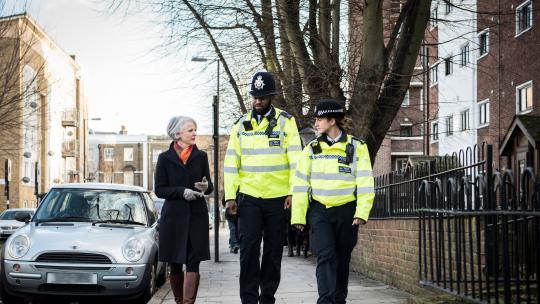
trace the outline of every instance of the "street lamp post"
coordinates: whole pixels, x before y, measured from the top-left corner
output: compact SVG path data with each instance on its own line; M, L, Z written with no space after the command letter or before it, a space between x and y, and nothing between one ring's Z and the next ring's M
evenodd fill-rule
M220 86L220 59L214 59L217 63L217 90L216 94L213 99L213 127L214 155L214 226L214 256L215 262L219 262L219 202L220 204L219 195L219 126L219 108ZM198 62L204 62L211 61L213 60L205 58L199 57L193 57L191 61Z

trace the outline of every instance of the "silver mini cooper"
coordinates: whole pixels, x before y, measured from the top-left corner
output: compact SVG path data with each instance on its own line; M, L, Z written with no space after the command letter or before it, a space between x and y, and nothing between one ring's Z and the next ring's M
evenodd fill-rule
M150 299L156 288L166 281L166 266L158 261L158 249L157 214L149 192L139 187L109 184L66 184L54 186L45 196L31 221L27 214L22 213L17 216L17 220L29 223L15 232L6 242L1 254L0 291L3 303L18 303L26 299L56 296L78 299L82 296L99 296L108 299L130 299L130 303L136 302L145 303Z

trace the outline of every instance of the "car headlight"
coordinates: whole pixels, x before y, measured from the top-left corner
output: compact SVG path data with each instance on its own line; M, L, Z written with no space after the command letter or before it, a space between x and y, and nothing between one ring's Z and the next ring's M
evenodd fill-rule
M126 259L131 262L136 262L141 259L144 253L145 249L142 242L140 240L136 239L132 239L127 242L126 243L123 248L123 254Z
M11 241L9 245L8 251L11 257L15 259L18 259L22 257L27 253L30 248L30 242L29 238L25 235L19 235L14 238Z

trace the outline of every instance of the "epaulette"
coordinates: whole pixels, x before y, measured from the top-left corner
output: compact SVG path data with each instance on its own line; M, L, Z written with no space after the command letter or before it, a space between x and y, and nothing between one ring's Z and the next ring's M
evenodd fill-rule
M357 137L353 136L352 135L352 140L355 140L361 143L361 144L365 144L365 141Z
M293 116L287 112L285 111L281 111L280 114L281 115L288 119L292 118Z
M241 116L235 121L233 125L234 125L238 124L241 119L242 119L243 115Z

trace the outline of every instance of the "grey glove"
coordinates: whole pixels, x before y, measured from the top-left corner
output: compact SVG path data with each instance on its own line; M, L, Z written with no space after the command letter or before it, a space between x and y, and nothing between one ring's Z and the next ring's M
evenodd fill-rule
M186 188L184 191L183 195L186 200L190 201L195 200L199 197L203 197L204 195L203 193L199 192Z
M208 182L206 178L206 176L204 176L201 182L196 182L194 185L195 188L199 190L203 193L208 189Z

